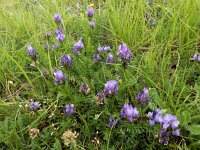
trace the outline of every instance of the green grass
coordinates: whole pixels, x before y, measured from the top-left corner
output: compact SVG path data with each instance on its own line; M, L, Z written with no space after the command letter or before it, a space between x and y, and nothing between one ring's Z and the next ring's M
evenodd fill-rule
M60 146L64 147L61 137L65 130L71 129L79 133L77 140L78 149L153 149L157 148L164 149L200 149L200 114L200 77L199 62L189 60L199 48L198 44L200 40L200 14L200 0L178 0L174 1L166 0L155 0L152 6L145 0L115 0L81 1L81 14L75 14L77 1L68 0L17 0L0 1L0 118L0 149L59 149ZM138 109L144 113L159 108L178 117L180 124L182 136L178 138L172 138L168 146L160 145L155 136L160 129L149 127L148 122L132 124L120 120L118 128L113 129L106 127L110 116L120 119L120 110L124 103L128 102L137 106L135 100L138 93L144 87L150 88L151 103L144 110ZM54 35L57 24L53 22L53 16L56 12L61 13L66 37L65 41L60 45L58 50L51 50L48 54L43 47L45 43L51 44L56 42ZM119 91L115 98L107 98L107 103L101 107L96 104L95 96L97 92L102 90L106 81L114 79L118 81ZM104 53L104 62L98 65L94 64L93 57L99 45L110 45L117 62L109 67L104 64L106 56ZM132 51L133 58L126 70L122 67L117 54L118 44L125 42ZM74 79L76 83L59 86L54 86L53 67L59 67L67 76L67 81ZM96 24L95 29L90 29L85 12L86 7L93 2L95 13L94 20ZM32 44L37 51L39 64L34 68L29 65L33 62L27 55L27 44ZM71 70L60 67L60 59L63 53L70 53L73 59L73 66ZM73 44L81 37L83 37L85 48L79 56L72 55ZM64 106L69 103L75 103L76 115L72 117L68 117L63 114ZM90 95L84 96L78 92L80 84L84 82L90 86ZM41 103L41 109L36 112L31 112L28 107L31 99ZM38 138L31 140L28 134L30 128L40 128L40 133ZM48 42L43 36L46 31L51 31L51 38ZM48 78L42 75L43 66L50 72ZM156 22L155 26L150 24L149 18L154 18ZM95 137L100 141L99 145L93 143ZM66 13L67 6L71 6L70 12ZM51 124L58 124L54 128ZM77 37L72 33L77 32Z

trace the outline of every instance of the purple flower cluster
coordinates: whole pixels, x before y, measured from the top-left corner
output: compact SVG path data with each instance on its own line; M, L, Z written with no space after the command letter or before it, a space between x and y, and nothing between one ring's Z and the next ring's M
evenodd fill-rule
M89 86L85 83L82 83L80 87L79 91L85 95L87 95L88 94L90 90Z
M102 61L102 56L101 58L100 54L96 53L98 54L95 54L93 58L94 58L94 62L97 63Z
M94 14L94 11L92 7L87 7L86 14L89 18L93 18Z
M74 110L74 104L67 104L65 107L64 113L69 116L73 115L75 113Z
M194 58L189 59L192 60L198 60L199 63L200 61L200 54L197 52L196 51L193 57Z
M87 7L86 14L87 15L90 22L89 21L89 26L92 28L96 27L95 26L95 22L93 21L91 21L94 15L94 11L92 7Z
M131 104L130 105L127 103L125 103L121 110L121 117L124 118L128 119L129 122L133 122L133 121L138 119L139 117L139 113L137 109L138 108L133 108Z
M72 67L72 59L68 53L67 55L63 55L61 58L61 62L62 66L67 67Z
M80 40L75 43L73 49L73 53L78 54L80 53L80 50L84 48L84 45L82 41L82 37Z
M56 70L54 73L55 79L54 77L54 81L55 85L65 84L66 80L66 76L63 74L61 70Z
M30 45L28 47L28 56L33 59L36 60L37 56L37 53L35 49Z
M97 105L98 104L104 104L105 100L105 96L103 92L98 92L96 96Z
M118 53L117 54L120 58L123 64L125 65L129 63L130 63L130 62L132 58L131 52L125 43L121 44L118 46Z
M38 110L41 104L38 102L31 102L29 106L29 108L33 111Z
M113 80L109 80L111 81L107 81L104 87L104 94L107 95L116 95L118 91L118 86L117 81Z
M91 28L94 28L95 26L95 22L94 21L90 21L89 24Z
M115 128L117 124L118 121L113 119L114 118L109 118L108 126L109 125L111 127Z
M98 52L108 52L110 50L110 46L101 46L103 47L98 47Z
M55 14L54 14L53 18L54 22L59 23L62 21L61 15L57 13Z
M162 127L162 129L161 129L159 137L160 137L160 143L166 145L168 144L169 138L169 137L171 134L175 136L180 136L180 129L178 128L179 124L179 120L178 122L177 117L170 114L166 114L165 116L162 115L162 111L158 109L153 112L149 112L148 114L150 126L154 126L157 123L161 125Z
M63 42L65 38L65 35L62 27L58 27L60 28L57 28L55 32L56 38L58 41Z
M146 88L144 88L142 92L139 93L136 99L137 103L138 103L142 104L143 107L147 105L150 101L150 99L148 95L149 90Z
M109 54L106 60L106 64L110 64L114 63L114 56L111 54Z

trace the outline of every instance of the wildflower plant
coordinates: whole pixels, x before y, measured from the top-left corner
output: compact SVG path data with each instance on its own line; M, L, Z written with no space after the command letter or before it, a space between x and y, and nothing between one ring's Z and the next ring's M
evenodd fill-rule
M198 51L200 47L199 40L198 14L199 6L197 1L164 1L166 2L149 0L143 1L132 1L114 0L106 1L100 0L88 5L85 1L75 2L71 0L66 2L61 0L44 2L36 1L10 0L9 4L5 1L1 1L0 24L1 31L0 50L0 142L1 149L133 149L199 149L199 116L198 112L199 96L199 74L198 63L200 56ZM27 62L31 60L35 63L30 66ZM188 15L193 17L183 17Z

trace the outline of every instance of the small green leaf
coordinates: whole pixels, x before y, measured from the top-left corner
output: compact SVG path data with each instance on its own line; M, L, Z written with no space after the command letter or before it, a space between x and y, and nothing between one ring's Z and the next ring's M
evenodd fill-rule
M53 147L54 147L55 150L62 150L62 146L59 140L57 139L56 138L56 142L55 142Z
M189 130L192 135L200 135L200 125L189 125L191 126L186 126L186 129Z
M191 122L191 117L189 112L185 110L184 113L183 111L180 119L181 124L184 125L189 124L187 123Z

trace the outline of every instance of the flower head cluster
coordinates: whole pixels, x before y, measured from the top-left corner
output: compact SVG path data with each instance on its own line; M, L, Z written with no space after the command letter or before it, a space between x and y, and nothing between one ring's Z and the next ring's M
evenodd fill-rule
M33 128L29 129L29 137L32 139L34 139L39 136L40 131L38 131L40 130L36 128Z
M93 58L94 58L94 62L97 63L102 61L102 56L101 58L100 54L96 53L98 54L95 54Z
M47 39L49 39L51 35L51 32L48 32L44 34L44 38Z
M58 49L58 43L54 43L56 44L52 44L52 48L54 49Z
M90 21L89 24L91 28L94 28L95 26L95 22L94 21Z
M103 47L98 47L98 52L108 52L110 50L110 46L101 46Z
M122 62L122 63L126 65L127 64L131 61L132 57L131 52L125 43L124 43L118 46L118 53L117 54L120 58Z
M133 122L133 121L138 119L139 115L139 113L137 109L138 108L133 108L131 104L130 105L127 103L125 103L121 110L121 117L123 118L127 118L129 122Z
M72 59L68 53L67 55L63 55L61 58L61 62L62 66L68 67L72 67Z
M149 119L150 126L153 126L157 123L161 124L163 119L162 112L162 111L158 109L152 112L150 112L147 114L150 120Z
M93 18L94 14L94 11L92 7L87 7L86 14L89 18Z
M111 81L107 81L104 87L104 94L107 95L116 95L118 91L118 86L117 81L113 80L109 80Z
M55 32L56 38L58 41L63 42L65 38L65 35L62 27L58 27L60 28L57 28Z
M97 105L98 104L104 104L105 100L105 96L103 92L98 92L96 96Z
M146 88L144 88L142 92L139 93L136 99L137 103L138 103L142 104L143 107L147 105L150 101L150 99L148 95L149 90Z
M166 145L168 144L169 138L169 137L171 134L175 136L180 136L180 129L178 128L179 124L179 120L178 122L177 117L170 114L166 114L165 116L162 115L162 111L158 109L153 112L149 112L148 114L149 120L150 118L149 124L150 122L150 126L154 126L157 122L158 123L162 126L162 129L161 129L159 137L160 137L160 143Z
M74 146L75 148L76 144L76 138L80 135L78 133L74 132L70 131L72 130L68 130L64 132L61 138L64 142L64 145L69 146L70 144Z
M61 70L56 70L54 73L55 79L54 77L54 81L55 85L64 84L65 84L66 80L66 77Z
M33 47L34 46L29 45L28 48L28 56L33 59L36 60L37 56L37 52L36 51Z
M74 104L67 104L65 107L64 113L69 116L73 115L75 113L74 110Z
M82 41L82 37L78 42L75 43L73 49L73 53L77 54L81 52L79 51L84 48L84 45Z
M194 58L189 59L192 60L198 60L199 63L200 61L200 54L197 52L196 51L193 57Z
M38 110L41 104L38 102L31 102L29 106L29 108L33 111Z
M89 86L85 83L82 83L80 87L79 91L85 95L87 95L88 94L90 90Z
M114 63L114 56L111 54L109 54L106 60L106 64L110 64Z
M59 23L62 21L61 15L57 13L53 15L55 16L53 18L54 22Z
M118 121L113 119L114 118L109 118L108 126L109 125L111 127L115 128L117 124Z

